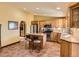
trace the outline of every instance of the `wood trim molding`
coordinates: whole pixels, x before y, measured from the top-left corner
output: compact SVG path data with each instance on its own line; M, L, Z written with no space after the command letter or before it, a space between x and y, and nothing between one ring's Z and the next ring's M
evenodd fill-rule
M51 21L53 19L66 19L66 17L53 17L49 20L35 20L31 22L33 23L42 22L47 21Z
M75 4L69 7L73 9L79 7L79 2Z

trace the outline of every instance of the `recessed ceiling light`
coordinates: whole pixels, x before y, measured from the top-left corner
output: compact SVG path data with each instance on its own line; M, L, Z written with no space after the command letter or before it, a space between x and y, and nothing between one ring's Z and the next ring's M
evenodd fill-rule
M23 9L26 10L26 8Z
M38 10L40 8L35 8Z
M58 7L55 9L59 10L62 8Z

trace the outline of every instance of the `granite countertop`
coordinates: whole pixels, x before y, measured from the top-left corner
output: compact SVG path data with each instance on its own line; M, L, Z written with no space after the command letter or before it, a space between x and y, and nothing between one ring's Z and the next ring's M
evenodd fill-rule
M68 35L62 36L61 34L61 39L72 43L79 43L79 37L76 37L72 35Z

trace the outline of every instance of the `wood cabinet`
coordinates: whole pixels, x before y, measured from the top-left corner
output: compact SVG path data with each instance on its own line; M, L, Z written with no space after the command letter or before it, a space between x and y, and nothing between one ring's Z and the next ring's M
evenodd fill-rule
M79 3L76 4L70 7L70 27L72 27L79 28Z
M51 41L60 43L60 39L61 33L53 32L51 38L52 36Z
M47 20L43 19L43 20L38 19L38 21L36 20L31 22L32 26L34 24L38 24L38 32L43 32L42 29L43 28L45 24L51 24L53 29L54 26L54 28L61 27L67 27L67 23L66 25L67 21L66 17L52 17L51 19Z
M60 53L61 57L70 57L71 55L72 47L71 49L72 45L71 47L72 43L61 39L61 44Z

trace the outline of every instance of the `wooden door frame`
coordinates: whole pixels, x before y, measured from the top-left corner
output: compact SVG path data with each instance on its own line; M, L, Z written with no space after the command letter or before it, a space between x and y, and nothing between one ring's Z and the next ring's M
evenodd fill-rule
M1 47L1 23L0 25L0 49Z

